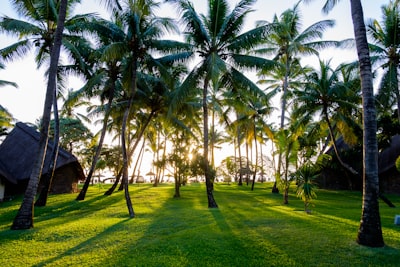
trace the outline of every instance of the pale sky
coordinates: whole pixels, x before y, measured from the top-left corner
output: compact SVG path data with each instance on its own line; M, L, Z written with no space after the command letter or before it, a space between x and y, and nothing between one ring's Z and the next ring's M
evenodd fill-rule
M0 104L4 107L19 121L32 123L42 115L46 85L43 70L37 70L31 53L31 55L25 59L7 63L5 70L0 70L0 80L5 80L15 82L19 85L18 89L11 87L0 87ZM349 0L342 0L329 15L322 14L321 9L324 1L316 0L311 4L305 5L301 3L300 7L303 19L303 29L318 21L328 19L333 19L337 22L335 27L327 31L324 37L325 40L341 40L347 38L353 38L353 30L350 11ZM253 26L256 20L264 20L271 21L274 14L280 15L285 10L294 6L297 0L258 0L253 7L254 12L249 15L246 25L247 29ZM363 0L364 15L366 19L373 18L381 19L381 6L388 3L390 0ZM350 61L356 59L356 55L355 51L348 51L330 50L322 53L323 59L332 59L333 64ZM99 0L82 0L82 5L75 10L75 13L83 13L98 12L105 15L107 13L101 8ZM0 16L4 15L15 18L17 17L11 8L9 0L0 0ZM176 10L169 5L163 5L159 12L161 16L166 16L174 18L178 16ZM206 0L192 0L199 13L206 13ZM16 41L16 38L12 39L3 34L0 34L0 49ZM76 79L71 79L69 86L70 88L79 89L81 83ZM231 7L239 1L234 0L230 0ZM313 64L310 60L307 64Z

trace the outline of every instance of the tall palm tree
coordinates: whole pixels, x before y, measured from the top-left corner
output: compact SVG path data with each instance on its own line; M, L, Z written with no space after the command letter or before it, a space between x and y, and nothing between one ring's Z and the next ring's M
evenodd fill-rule
M378 155L378 147L376 134L377 130L375 100L373 93L373 87L372 70L363 11L361 0L350 0L351 8L351 13L358 57L360 69L362 95L363 117L363 183L363 200L361 220L357 238L357 242L362 245L373 247L380 247L384 246L381 225L378 200L379 194ZM326 0L323 10L328 13L340 0Z
M318 55L318 50L339 44L335 41L327 41L321 40L324 32L335 25L334 20L325 20L317 22L308 27L301 32L301 15L299 10L300 0L294 7L283 12L279 17L275 15L272 22L270 23L264 21L259 23L263 25L268 24L272 25L272 33L266 38L265 43L266 47L254 51L257 53L273 55L275 60L280 63L279 71L282 75L282 86L278 89L282 90L281 103L280 129L285 128L285 118L287 110L287 101L289 100L290 86L292 77L297 74L297 70L299 65L298 55ZM278 155L277 179L280 179L281 155ZM276 192L276 183L273 189Z
M122 27L123 31L119 31L123 39L113 43L104 51L104 56L105 60L118 59L123 63L122 68L122 83L126 91L126 102L121 131L122 131L121 138L124 171L123 172L123 180L129 213L132 218L134 216L133 209L129 207L130 200L128 190L128 167L129 163L127 145L127 127L132 114L133 100L137 90L137 85L138 73L145 68L160 71L160 61L154 58L151 53L155 51L164 54L168 52L179 51L179 49L187 46L177 41L160 40L164 33L164 29L171 29L175 31L176 27L172 20L167 18L156 17L153 10L160 5L152 0L126 0L124 4L121 16ZM182 59L182 55L174 57Z
M60 0L53 0L49 1L39 0L28 1L24 0L14 0L12 3L15 9L24 20L7 17L0 17L0 31L10 35L18 37L18 41L4 48L0 49L0 53L5 61L12 61L25 56L30 50L35 49L35 61L39 69L43 65L48 65L52 46L54 42L54 38L57 25L58 10L61 3ZM70 13L81 0L70 0L67 4L67 12L65 26L65 31L63 35L62 45L67 53L68 58L74 62L77 66L82 65L85 58L82 54L83 50L79 48L89 47L88 41L75 33L81 30L87 22L93 18L93 14L87 14L71 16Z
M12 35L18 35L19 41L11 45L0 50L0 53L6 61L11 61L17 58L25 56L28 51L35 47L36 56L35 60L39 69L43 64L47 65L54 41L54 36L57 25L58 10L61 3L57 0L48 1L38 0L33 1L15 0L13 4L15 8L20 15L24 16L25 20L20 20L3 16L0 20L0 29L5 32ZM85 57L84 50L90 45L87 41L74 33L83 27L83 23L89 21L93 16L89 14L83 15L70 16L70 13L79 1L74 0L67 3L67 11L65 25L66 32L63 34L62 45L71 60L75 66L84 66ZM52 175L52 171L56 165L59 142L58 137L58 111L57 102L53 101L53 110L56 120L53 150L51 153L51 157L49 169L49 174L44 177L46 186L42 191L40 199L36 205L46 205L48 187L51 183ZM73 67L64 66L59 68L57 75L57 86L60 90L63 86L64 77L61 73L61 69L66 70L74 71ZM53 99L57 99L57 91L55 91Z
M241 88L251 90L258 89L250 80L246 78L241 70L246 68L265 67L271 63L270 61L256 57L247 54L250 49L254 49L265 36L267 27L259 27L244 33L240 34L245 18L251 11L250 7L256 1L252 0L242 0L229 12L228 0L208 0L208 15L199 15L194 8L193 4L187 0L171 0L168 2L176 2L182 13L182 22L186 29L186 40L191 43L201 61L196 65L183 83L180 89L182 98L185 94L181 93L196 89L199 83L202 89L203 127L203 144L204 172L206 183L206 188L209 208L214 208L218 207L213 195L213 175L211 171L209 160L209 113L208 108L209 90L211 85L215 85L222 76L227 75L232 79L225 79L242 85ZM229 87L221 83L221 86ZM176 101L179 103L179 96Z
M13 222L11 229L15 230L22 229L28 229L33 227L34 200L37 190L42 169L42 163L46 154L46 148L48 140L48 132L52 105L54 100L53 97L55 95L56 85L56 79L58 66L58 62L62 43L62 38L67 9L68 0L61 0L57 20L57 27L55 32L54 43L51 50L47 89L45 102L40 133L38 156L34 161L33 169L32 170L29 181L28 186L24 195L23 201Z
M343 82L340 77L343 66L340 66L335 70L331 68L330 61L326 62L319 60L319 69L308 74L306 83L304 89L296 90L294 93L295 110L292 114L306 125L308 120L313 119L315 115L320 115L323 121L327 126L329 132L329 136L338 160L343 167L354 175L359 173L345 162L343 162L336 144L337 135L335 133L335 129L339 129L346 140L355 140L357 138L352 130L355 124L353 118L354 114L357 114L358 107L361 102L358 91L353 90L353 81ZM340 125L334 128L333 121Z
M87 83L78 91L72 95L72 99L77 100L77 96L82 95L89 97L100 95L100 99L102 104L106 101L103 112L104 112L103 123L98 144L95 151L89 171L82 189L77 197L77 200L83 200L85 196L93 175L99 158L106 134L110 115L115 96L122 91L122 87L120 79L121 73L121 62L117 59L112 59L104 60L101 55L106 48L114 42L117 42L122 40L121 30L118 26L118 22L114 23L103 21L96 21L92 26L100 41L100 46L97 50L93 51L93 58L99 58L104 64L94 64L98 66L88 78Z
M379 67L384 70L384 74L382 78L377 98L383 109L391 108L392 101L397 104L397 116L400 123L400 95L398 83L398 69L400 61L400 20L399 1L395 0L388 3L390 4L382 6L382 22L380 23L376 19L369 22L367 26L367 31L373 44L370 44L370 49L372 56L372 60L380 63Z
M325 20L317 22L308 27L301 32L301 15L299 9L300 0L294 7L283 12L279 17L275 15L271 23L264 21L258 23L264 25L270 24L272 30L265 40L265 47L255 50L256 53L265 54L274 56L274 60L278 60L281 65L283 82L281 86L282 94L280 127L284 129L285 117L288 93L293 68L296 69L299 63L297 57L300 55L318 55L320 49L339 44L335 41L327 41L321 40L324 32L335 25L334 20Z

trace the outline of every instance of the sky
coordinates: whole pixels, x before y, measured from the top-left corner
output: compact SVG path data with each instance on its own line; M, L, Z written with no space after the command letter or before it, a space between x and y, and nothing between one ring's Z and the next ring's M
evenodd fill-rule
M0 80L6 80L18 83L18 89L8 86L0 88L0 104L8 110L18 121L34 123L43 114L43 106L46 87L46 80L44 76L44 69L37 69L33 59L33 49L26 59L8 62L5 69L0 71ZM321 9L324 1L316 0L309 4L300 4L303 24L303 29L318 21L329 19L333 19L337 22L335 27L326 31L324 38L326 40L341 40L354 37L349 4L351 1L343 0L327 15L322 13ZM258 0L253 6L253 12L249 15L245 25L245 31L254 26L256 21L262 20L271 21L275 13L279 16L284 10L294 7L298 0ZM321 57L325 59L332 59L332 64L338 64L342 62L348 62L356 59L356 53L354 50L348 51L330 50L322 51ZM363 0L364 15L365 19L374 18L381 19L381 6L388 3L389 0ZM82 0L82 4L75 9L75 13L79 14L95 12L107 17L107 13L100 3L100 0ZM11 6L9 0L0 0L0 16L6 16L18 18ZM165 4L157 11L160 16L178 18L178 14L175 8L170 5ZM0 49L17 41L15 37L6 36L4 33L0 33ZM199 13L206 14L207 8L205 0L191 0ZM68 88L79 89L82 85L82 81L76 78L70 78ZM228 0L231 8L239 2L236 0ZM317 62L317 58L314 58L305 63L312 65Z

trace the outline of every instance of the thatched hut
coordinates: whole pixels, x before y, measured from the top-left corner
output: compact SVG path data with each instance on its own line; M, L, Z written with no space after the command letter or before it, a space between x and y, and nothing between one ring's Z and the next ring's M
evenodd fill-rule
M34 128L19 122L6 138L0 146L0 181L4 188L4 193L5 197L10 196L24 192L28 183L31 172L33 167L34 159L37 155L40 134ZM50 193L69 193L77 191L77 185L79 180L84 180L84 175L83 170L76 157L60 147L56 167L56 168ZM42 177L48 173L49 169L50 155L53 147L50 141L49 143L42 173ZM40 183L38 188L39 190L44 186Z
M400 135L396 135L391 138L390 146L383 150L379 155L379 170L380 186L385 192L390 193L395 193L400 194L400 172L396 168L395 163L396 159L400 156Z
M317 182L321 188L331 189L362 190L363 183L362 180L362 147L349 147L341 137L337 142L340 153L343 161L350 165L361 174L357 176L351 174L342 167L337 160L332 147L326 153L332 155L333 159L330 166L325 167L320 177L318 177ZM388 193L400 194L400 172L396 169L395 164L396 159L400 156L400 135L396 135L391 138L390 146L384 149L379 153L378 164L380 187L381 192Z

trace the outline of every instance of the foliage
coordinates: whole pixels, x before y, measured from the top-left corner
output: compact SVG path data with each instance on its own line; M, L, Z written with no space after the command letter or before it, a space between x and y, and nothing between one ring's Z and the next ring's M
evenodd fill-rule
M396 168L400 173L400 156L396 159L395 164Z
M60 146L69 151L74 152L78 152L81 148L88 147L93 137L93 136L89 129L83 124L81 120L72 118L67 118L63 117L59 119L60 127ZM50 136L53 136L54 120L51 120L50 125Z
M135 219L127 219L123 193L118 192L110 196L103 196L102 189L95 186L89 188L85 202L74 201L75 194L49 195L48 205L37 209L34 229L22 232L9 230L9 225L19 206L20 198L0 203L0 236L1 266L66 266L70 265L93 266L283 266L397 266L400 261L400 233L397 226L393 224L393 214L398 212L398 208L390 208L385 205L381 205L382 225L386 246L377 250L357 245L354 241L354 230L359 225L361 197L360 192L318 190L318 204L312 215L307 216L302 213L303 205L301 200L294 198L290 205L282 205L280 196L273 194L266 194L266 190L271 188L272 184L264 183L265 188L250 191L250 187L239 187L235 185L215 184L215 193L218 198L220 209L205 209L204 184L195 183L182 188L183 197L179 199L171 198L175 188L171 185L161 185L155 188L150 184L133 185L129 187L137 215ZM400 203L400 196L388 196L396 203ZM22 251L16 257L15 251Z
M313 180L317 178L319 171L319 169L313 164L309 162L301 166L294 174L296 178L297 186L297 190L296 192L298 197L303 200L304 204L304 208L307 213L310 213L309 206L314 198L315 199L317 196L315 191L316 185Z

